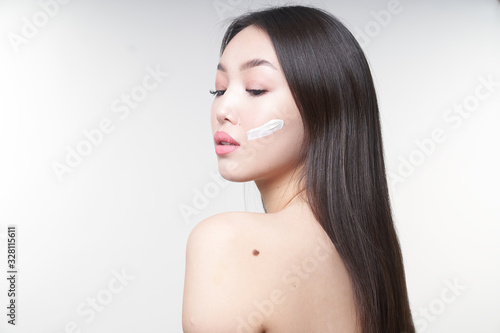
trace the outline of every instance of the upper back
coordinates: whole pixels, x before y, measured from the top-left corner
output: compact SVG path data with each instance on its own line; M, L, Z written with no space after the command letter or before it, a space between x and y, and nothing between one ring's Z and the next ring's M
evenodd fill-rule
M306 205L298 205L273 214L234 212L219 214L203 221L194 228L188 240L186 259L186 276L183 307L183 328L186 333L197 332L289 332L356 332L354 299L348 274L343 263L328 236L316 220Z

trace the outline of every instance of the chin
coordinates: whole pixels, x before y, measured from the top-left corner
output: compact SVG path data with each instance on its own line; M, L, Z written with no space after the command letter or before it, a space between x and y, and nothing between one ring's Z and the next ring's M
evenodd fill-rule
M250 177L246 177L242 172L228 170L225 168L220 168L219 166L219 172L220 174L225 180L233 182L246 182L254 180Z
M236 182L246 182L254 180L255 178L247 172L245 172L244 168L237 162L228 160L222 161L219 160L218 167L220 175L225 179L229 181Z

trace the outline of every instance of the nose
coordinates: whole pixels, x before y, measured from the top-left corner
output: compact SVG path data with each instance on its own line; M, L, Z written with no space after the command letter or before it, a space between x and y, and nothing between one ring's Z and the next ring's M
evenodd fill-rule
M229 88L222 96L218 97L219 100L214 101L214 105L217 121L222 124L226 121L230 121L233 125L238 123L238 116L236 110L236 104L234 100L228 93Z

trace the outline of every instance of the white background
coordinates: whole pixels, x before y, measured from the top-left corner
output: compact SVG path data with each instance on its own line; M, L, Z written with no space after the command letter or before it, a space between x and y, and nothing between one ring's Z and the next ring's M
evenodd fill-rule
M0 227L0 276L6 275L6 232L8 223L18 225L18 268L17 327L7 325L7 279L0 278L0 332L181 332L181 313L186 239L194 225L206 217L223 211L259 210L257 192L252 184L229 183L218 176L209 118L218 53L226 18L276 2L235 0L205 1L74 1L51 8L52 16L45 15L39 1L0 1ZM499 332L500 266L500 160L498 146L500 142L500 2L495 0L402 0L390 17L376 14L391 8L387 1L330 1L296 2L314 5L328 10L358 34L371 64L379 97L393 209L404 254L411 305L419 332ZM54 162L65 164L68 146L73 149L86 140L82 131L96 129L104 118L115 126L60 182L53 168ZM122 94L138 93L148 68L169 73L127 116L113 112L112 104L119 105ZM467 103L472 111L458 121L444 118L455 105ZM474 96L482 78L495 82L486 98L479 100ZM430 145L428 141L434 131L441 131L443 140ZM121 284L114 276L123 271L130 278ZM15 45L11 40L23 38L23 31L33 35ZM427 142L427 155L414 141ZM26 21L40 25L29 31ZM96 299L98 311L91 308L92 299ZM191 206L192 215L180 213ZM449 284L458 284L460 288L451 291ZM358 33L364 30L368 40ZM399 173L399 182L392 182Z

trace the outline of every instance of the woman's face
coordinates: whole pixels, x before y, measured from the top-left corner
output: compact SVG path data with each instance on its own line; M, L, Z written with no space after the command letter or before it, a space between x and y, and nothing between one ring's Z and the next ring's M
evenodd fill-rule
M216 91L211 111L211 123L218 160L219 173L227 180L241 182L269 178L283 174L296 166L304 134L302 122L298 109L294 101L279 63L272 44L267 34L253 26L249 26L241 31L230 41L221 57L217 71L215 87ZM283 127L274 131L259 131L262 137L249 139L246 135L248 131L258 128L272 120L283 120ZM224 133L219 132L225 132L237 142L237 146L218 144L220 140L225 141Z

